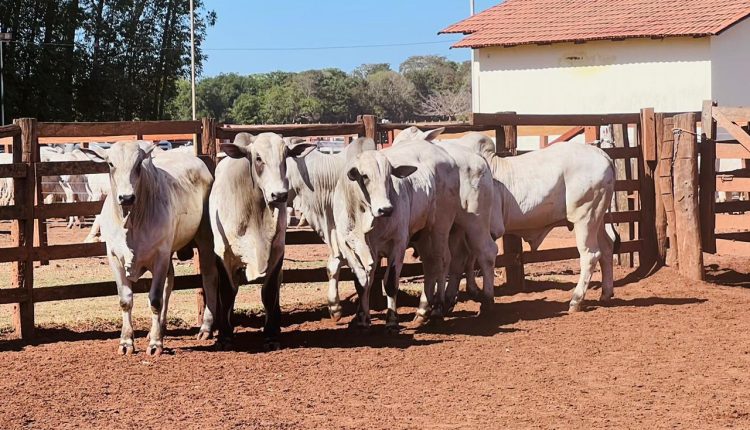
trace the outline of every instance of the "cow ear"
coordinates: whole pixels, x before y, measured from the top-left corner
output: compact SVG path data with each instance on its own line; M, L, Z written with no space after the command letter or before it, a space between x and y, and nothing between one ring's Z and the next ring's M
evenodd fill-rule
M361 175L357 168L356 167L352 167L347 171L347 175L348 179L352 181L356 181L360 179Z
M424 133L424 140L431 142L438 138L445 130L445 127L441 127L425 132Z
M239 145L235 143L221 143L220 146L220 150L225 153L228 157L237 159L246 158L248 154L248 148L244 146Z
M359 137L350 143L346 148L346 156L348 160L353 159L362 152L376 149L376 145L373 139L366 137Z
M234 144L236 145L243 146L247 146L253 143L256 138L257 137L249 133L243 132L237 134L234 139Z
M108 156L105 149L97 147L92 147L90 148L81 148L79 149L86 157L92 161L100 163L107 162L108 160Z
M148 141L139 141L138 144L140 149L147 155L151 153L157 146L152 142Z
M289 147L288 146L287 157L294 158L299 158L304 157L317 148L317 145L312 143L308 143L299 143Z
M417 169L417 167L408 165L403 165L392 168L391 175L398 178L405 178L409 176L414 173Z
M306 139L301 137L285 137L283 139L286 145L290 147L300 143L306 142Z

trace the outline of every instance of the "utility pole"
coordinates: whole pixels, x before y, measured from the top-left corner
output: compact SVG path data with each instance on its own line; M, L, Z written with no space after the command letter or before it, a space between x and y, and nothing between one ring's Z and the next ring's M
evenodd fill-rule
M10 42L12 38L12 33L5 31L0 25L0 125L5 126L4 91L4 57L3 48L5 44Z
M192 110L192 120L196 120L196 102L195 79L195 50L194 27L194 1L190 0L190 27L191 31L190 35L191 45L191 88Z

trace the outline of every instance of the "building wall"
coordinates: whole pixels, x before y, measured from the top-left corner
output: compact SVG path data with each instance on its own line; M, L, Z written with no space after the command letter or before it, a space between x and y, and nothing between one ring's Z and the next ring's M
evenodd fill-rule
M703 100L711 98L711 57L712 47L710 38L667 38L662 40L634 39L619 41L596 41L580 44L564 43L539 46L495 47L483 48L476 51L473 104L474 111L487 113L505 111L533 114L607 113L636 112L645 107L653 107L658 111L700 111Z
M719 35L711 38L712 78L712 96L720 105L733 106L750 106L750 18L746 18L723 32Z

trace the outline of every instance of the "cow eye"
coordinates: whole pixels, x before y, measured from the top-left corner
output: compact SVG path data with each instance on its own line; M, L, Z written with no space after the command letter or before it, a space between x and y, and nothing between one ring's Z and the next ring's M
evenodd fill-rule
M255 161L258 163L262 163L262 160L260 156L256 156Z
M362 175L361 177L363 181L368 181L369 179L367 175Z
M114 168L114 166L112 162L108 162L107 164L108 164L110 168Z

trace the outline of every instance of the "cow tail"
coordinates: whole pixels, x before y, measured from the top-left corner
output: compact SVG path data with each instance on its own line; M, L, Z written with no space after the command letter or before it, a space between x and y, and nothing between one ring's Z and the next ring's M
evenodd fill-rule
M613 254L618 254L620 248L621 242L621 238L619 234L613 225L614 224L606 223L605 226L605 230L607 234L613 243Z

